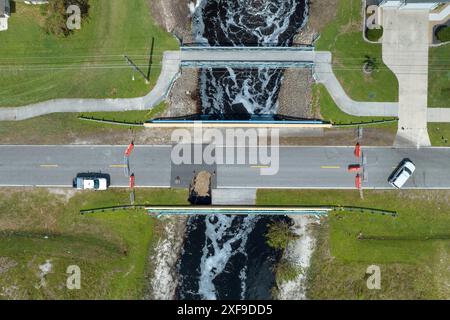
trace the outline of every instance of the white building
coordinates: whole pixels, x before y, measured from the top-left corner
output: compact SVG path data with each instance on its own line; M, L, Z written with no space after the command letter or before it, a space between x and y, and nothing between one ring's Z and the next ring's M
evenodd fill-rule
M381 7L400 7L406 9L427 9L427 8L431 10L438 6L439 4L449 2L449 0L382 0L380 4Z
M10 4L9 0L0 0L0 31L3 31L8 29L8 20L10 16Z

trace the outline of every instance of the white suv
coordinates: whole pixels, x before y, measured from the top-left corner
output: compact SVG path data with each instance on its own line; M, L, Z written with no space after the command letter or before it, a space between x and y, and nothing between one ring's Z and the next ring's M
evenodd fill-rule
M388 180L389 184L396 188L400 188L404 185L414 172L416 168L414 164L410 161L410 160L407 159L403 160L399 166L393 173Z
M109 184L109 180L105 175L101 175L78 174L76 178L74 179L73 184L74 187L80 190L86 190L90 189L97 190L105 190L108 188Z

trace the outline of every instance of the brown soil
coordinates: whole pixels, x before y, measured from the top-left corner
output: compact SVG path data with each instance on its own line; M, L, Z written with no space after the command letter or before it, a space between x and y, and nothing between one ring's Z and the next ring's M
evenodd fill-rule
M317 145L340 146L345 146L354 145L358 141L357 136L357 128L341 128L337 129L325 129L322 136L298 136L296 137L280 136L280 144L285 145ZM396 130L392 128L363 128L363 138L359 141L362 145L369 146L392 146L395 138Z
M193 184L192 191L199 197L209 197L210 195L211 176L210 172L202 171L197 174L193 180Z
M191 18L188 4L192 1L188 0L149 0L152 15L156 22L168 32L172 33L185 42L192 42L191 29Z
M292 68L285 71L282 85L280 90L278 103L279 102L278 114L286 115L303 118L309 118L313 117L311 110L312 87L313 81L311 69L301 68Z
M198 86L198 69L187 68L182 70L182 73L173 85L168 98L168 107L166 112L161 116L168 117L174 117L198 113L200 104Z

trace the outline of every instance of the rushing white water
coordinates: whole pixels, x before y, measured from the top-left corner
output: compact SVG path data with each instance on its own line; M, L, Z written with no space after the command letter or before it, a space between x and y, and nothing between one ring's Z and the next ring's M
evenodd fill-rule
M305 23L308 12L305 0L200 0L191 6L193 11L193 29L195 41L199 45L224 46L289 46L297 30ZM203 113L222 118L248 118L254 114L275 114L278 108L278 95L283 75L282 69L259 68L255 69L234 69L230 68L216 69L201 69L200 78L200 90Z
M236 216L216 215L205 219L206 228L205 237L205 243L203 249L203 254L201 258L200 270L199 293L203 299L216 299L216 289L213 282L217 275L223 272L231 257L239 253L246 255L245 246L249 235L258 219L258 216L246 216L237 228L231 228ZM241 296L243 299L245 292L246 266L240 270L241 289L242 288Z
M250 298L248 299L269 298L274 281L272 267L278 257L276 251L267 246L265 236L268 222L282 217L237 216L216 215L208 217L191 217L187 227L186 250L179 261L178 269L181 274L178 295L182 299ZM306 0L197 0L189 5L192 14L194 38L197 45L214 46L289 46L298 30L305 22L308 14ZM217 69L210 68L200 70L200 93L203 113L218 118L247 118L255 114L274 114L278 108L277 99L283 76L283 70L266 68L244 69L225 68Z

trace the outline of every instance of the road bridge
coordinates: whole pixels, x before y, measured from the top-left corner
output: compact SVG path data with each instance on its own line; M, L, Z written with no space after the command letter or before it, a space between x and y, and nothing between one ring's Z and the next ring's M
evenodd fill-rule
M314 48L309 46L293 47L215 47L197 46L195 47L181 47L181 52L180 61L182 67L212 67L216 68L225 67L243 68L256 67L281 68L302 67L311 67L314 63Z

